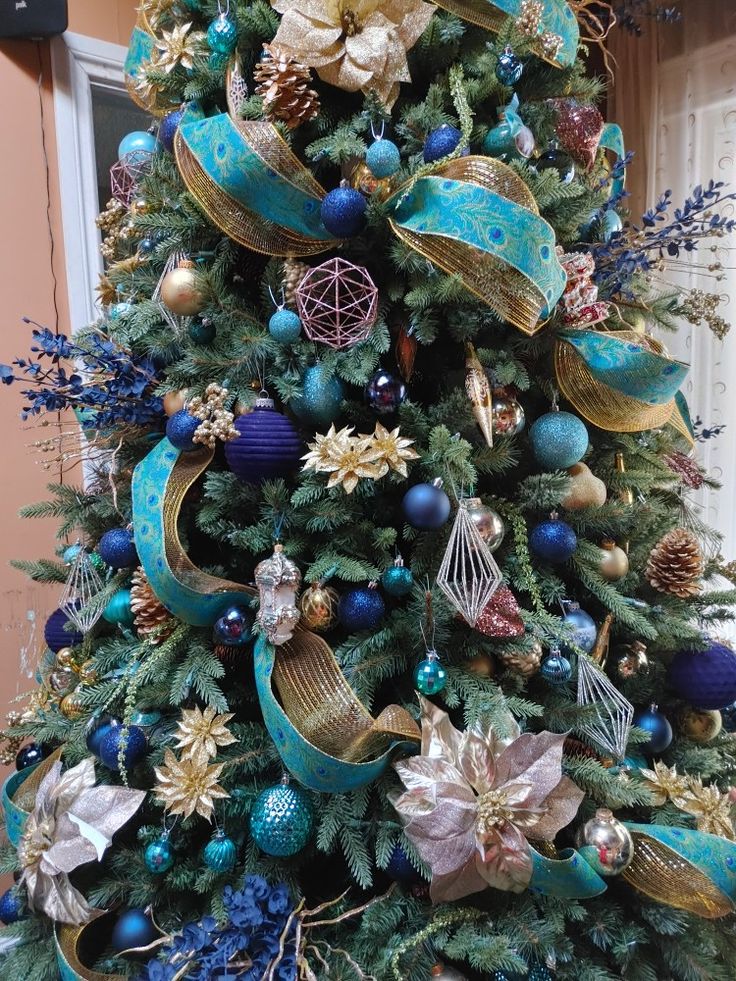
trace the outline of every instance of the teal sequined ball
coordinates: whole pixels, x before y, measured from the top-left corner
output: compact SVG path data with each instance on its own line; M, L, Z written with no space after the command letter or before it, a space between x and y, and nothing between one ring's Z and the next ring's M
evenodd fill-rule
M307 844L312 832L314 818L311 803L307 794L298 787L286 782L264 790L255 801L250 817L250 832L253 839L260 849L270 856L282 858L294 856Z
M213 871L221 873L227 872L233 869L236 863L237 849L235 844L222 830L218 830L211 840L205 847L203 857L206 866Z
M406 596L411 592L414 584L414 578L411 570L404 565L403 559L398 558L393 565L386 569L381 578L381 584L386 593L392 597L399 598Z
M144 859L147 869L153 874L164 874L174 865L174 854L167 835L161 835L158 839L150 843L147 847L144 854Z

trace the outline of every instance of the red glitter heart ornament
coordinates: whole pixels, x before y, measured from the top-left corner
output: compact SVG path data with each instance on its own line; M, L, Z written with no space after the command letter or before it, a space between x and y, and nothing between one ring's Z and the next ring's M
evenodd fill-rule
M502 638L511 638L521 636L525 631L524 623L521 618L517 601L510 589L503 584L496 591L480 615L475 625L476 630L488 636Z
M604 120L599 110L594 105L581 105L574 100L557 100L555 104L558 115L556 131L560 144L570 155L579 160L590 170L594 164L604 126Z

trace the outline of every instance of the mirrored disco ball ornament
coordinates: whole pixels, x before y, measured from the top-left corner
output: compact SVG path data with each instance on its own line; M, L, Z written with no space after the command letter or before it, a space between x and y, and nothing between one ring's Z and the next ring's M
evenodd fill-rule
M377 317L378 305L378 291L367 270L340 258L335 258L309 270L301 281L296 291L296 299L299 316L309 339L339 350L351 347L367 338Z

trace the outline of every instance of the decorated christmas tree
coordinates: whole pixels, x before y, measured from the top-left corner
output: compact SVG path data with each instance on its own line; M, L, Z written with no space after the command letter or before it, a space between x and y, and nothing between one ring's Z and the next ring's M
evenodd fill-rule
M409 979L728 980L736 975L736 834L732 820L736 655L719 635L736 599L716 535L700 523L691 493L708 480L693 452L699 438L681 391L687 372L658 339L682 317L724 333L715 295L662 288L662 270L735 227L718 209L733 198L719 183L699 186L677 210L667 193L641 222L626 214L624 135L598 109L606 83L585 67L610 25L573 0L273 0L144 0L125 69L131 98L155 117L150 130L124 137L105 214L99 321L65 336L36 326L27 356L2 369L2 381L24 389L27 417L66 413L65 433L40 448L85 461L79 486L51 486L51 501L26 507L25 517L58 516L57 557L24 566L34 580L58 584L59 608L47 621L35 692L8 720L4 757L18 766L4 787L4 868L18 879L0 902L12 948L2 956L2 977L11 979Z

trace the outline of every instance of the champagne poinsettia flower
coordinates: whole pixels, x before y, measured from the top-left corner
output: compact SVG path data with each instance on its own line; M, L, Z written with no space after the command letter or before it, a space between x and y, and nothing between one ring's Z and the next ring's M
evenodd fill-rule
M272 0L273 6L283 17L273 42L283 51L307 66L314 68L324 81L348 91L375 92L388 109L392 106L398 95L400 82L410 81L406 52L414 45L429 23L435 8L422 0Z
M485 734L479 726L461 733L453 726L447 714L420 697L422 712L422 743L420 755L393 764L406 789L391 800L403 820L405 833L432 871L431 896L433 903L455 900L490 887L519 893L528 887L532 874L532 857L528 839L550 841L573 819L585 794L561 772L564 736L547 732L522 734L514 721L509 724L509 738L502 739L490 728Z

